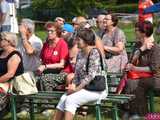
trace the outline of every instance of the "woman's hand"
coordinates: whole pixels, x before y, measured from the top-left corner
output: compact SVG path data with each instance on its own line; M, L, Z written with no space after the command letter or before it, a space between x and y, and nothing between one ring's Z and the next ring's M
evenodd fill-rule
M134 66L135 67L133 64L129 63L126 65L126 69L125 70L127 71L134 70Z
M67 94L69 95L75 92L76 92L76 85L72 83L73 84L69 84L67 88L66 86Z
M27 29L24 27L26 26L21 26L20 25L19 30L21 34L22 40L27 40L27 35L26 37Z
M71 73L67 75L66 80L66 86L70 85L72 82L74 78L75 74L73 73Z
M45 65L40 65L38 69L39 72L40 70L41 74L45 69L46 68Z

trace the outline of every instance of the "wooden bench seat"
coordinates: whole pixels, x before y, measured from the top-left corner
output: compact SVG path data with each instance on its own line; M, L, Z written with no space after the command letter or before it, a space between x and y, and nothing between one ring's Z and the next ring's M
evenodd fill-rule
M51 104L55 106L56 106L61 96L64 92L65 91L41 91L36 94L30 95L21 95L11 94L10 98L11 100L12 120L17 120L16 113L16 101L19 97L26 98L29 100L30 112L30 118L31 120L35 120L34 114L34 110L35 104ZM84 106L95 106L96 112L96 120L101 120L101 107L107 107L111 109L112 113L112 120L119 120L118 113L118 105L121 104L127 103L134 98L134 95L122 94L119 95L109 91L109 93L107 97L106 98L99 101L93 103L89 103ZM107 74L108 84L109 89L112 85L109 81L112 78L119 78L123 75L120 73L109 73ZM37 102L38 99L42 100L49 99L53 100L53 101L48 103L42 102ZM112 105L111 107L107 106L107 103L112 103ZM114 83L113 86L115 86Z

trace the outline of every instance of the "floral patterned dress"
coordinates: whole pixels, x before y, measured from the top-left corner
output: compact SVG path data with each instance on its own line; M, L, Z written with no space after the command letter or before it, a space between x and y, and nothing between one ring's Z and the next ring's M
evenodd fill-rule
M125 49L119 54L114 54L111 58L107 59L106 60L107 68L108 72L122 72L125 66L128 61L128 59L127 54ZM124 32L118 28L114 28L116 29L113 31L111 36L109 36L106 32L104 35L102 39L104 45L112 47L116 45L119 42L123 42L125 44L126 41L125 38Z
M89 57L88 73L87 75L86 66L87 60L88 56L87 56L81 51L78 53L77 60L75 68L75 78L73 82L77 85L82 84L84 85L82 86L84 86L90 83L96 75L100 74L102 69L101 70L100 55L97 49L92 49Z

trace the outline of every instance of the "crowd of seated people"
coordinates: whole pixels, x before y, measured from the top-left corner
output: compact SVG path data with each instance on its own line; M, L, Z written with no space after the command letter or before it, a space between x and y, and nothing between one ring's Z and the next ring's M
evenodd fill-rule
M35 30L35 24L33 20L26 18L21 20L19 28L19 41L17 42L16 34L9 32L2 32L0 42L0 83L4 84L8 83L10 81L16 76L21 74L27 71L31 71L35 73L37 80L37 86L39 91L53 91L56 89L62 89L66 92L61 98L57 106L57 110L53 118L55 120L73 120L74 115L78 107L88 102L98 100L102 95L106 97L108 93L104 94L104 91L91 91L86 89L86 86L91 83L91 82L96 75L102 71L100 56L103 58L103 64L105 67L107 72L119 72L127 74L127 81L125 86L123 92L127 94L133 94L137 97L123 108L127 111L128 118L124 117L124 120L131 119L136 116L143 116L148 112L147 109L146 93L148 89L153 88L159 89L160 85L159 79L160 57L159 51L160 47L153 38L153 24L148 21L140 22L136 23L135 30L137 38L135 46L129 60L127 54L125 47L126 42L126 37L123 31L118 26L118 17L109 11L108 13L104 13L97 16L97 29L93 28L85 17L81 16L77 16L72 20L72 24L67 23L63 17L56 17L54 21L47 22L44 26L47 36L43 41L34 34ZM0 111L4 111L7 106L8 98L3 95L0 101ZM151 76L135 78L130 77L132 72L149 74ZM90 60L88 74L86 71L88 56ZM47 109L43 111L44 115L51 111ZM4 92L4 91L0 84L0 92ZM143 99L143 104L138 103ZM24 114L23 108L20 114Z

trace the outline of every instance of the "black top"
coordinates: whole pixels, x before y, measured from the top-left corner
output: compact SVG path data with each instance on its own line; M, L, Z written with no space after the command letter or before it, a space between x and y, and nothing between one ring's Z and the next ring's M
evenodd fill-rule
M13 55L17 54L20 58L21 60L19 64L15 74L14 77L19 75L23 73L24 72L23 63L22 57L20 53L18 51L15 51L11 52L8 56L4 58L0 58L0 76L5 75L3 74L7 73L8 70L7 65L9 60ZM0 55L1 55L3 51L0 51Z

